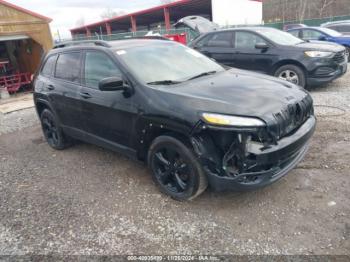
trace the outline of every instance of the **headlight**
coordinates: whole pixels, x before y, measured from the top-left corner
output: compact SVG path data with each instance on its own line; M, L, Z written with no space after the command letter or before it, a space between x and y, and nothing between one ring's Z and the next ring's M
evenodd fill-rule
M202 115L205 121L210 124L226 126L241 127L260 127L265 126L265 123L261 120L256 118L248 117L242 117L226 115L210 113L203 113Z
M305 54L306 56L314 58L322 58L329 57L333 55L333 52L319 51L306 51Z

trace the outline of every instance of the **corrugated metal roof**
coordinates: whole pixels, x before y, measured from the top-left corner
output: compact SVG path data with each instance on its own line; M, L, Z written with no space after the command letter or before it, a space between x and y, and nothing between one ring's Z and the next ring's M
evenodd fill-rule
M183 8L183 10L190 10L192 9L199 10L203 8L203 6L210 4L211 6L211 0L180 0L178 1L167 4L158 6L144 10L113 18L105 20L75 28L70 30L72 32L81 30L85 30L86 27L91 28L100 26L104 26L106 22L117 22L121 20L124 20L131 17L131 16L140 17L152 17L154 14L162 12L164 8L171 8L171 10L175 9L178 6L179 10Z

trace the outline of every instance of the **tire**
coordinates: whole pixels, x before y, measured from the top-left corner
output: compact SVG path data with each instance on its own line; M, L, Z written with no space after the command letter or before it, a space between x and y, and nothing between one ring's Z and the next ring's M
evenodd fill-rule
M293 83L298 85L304 88L306 87L306 77L304 71L298 66L290 64L279 67L277 70L276 70L274 75L279 78Z
M207 178L200 164L191 148L181 141L171 136L160 136L154 140L149 149L148 156L148 164L152 172L153 179L162 192L179 201L185 201L194 199L206 190L208 183Z
M52 112L48 109L44 109L40 117L42 128L44 135L45 138L48 144L53 148L57 150L62 150L70 146L71 142L69 138L64 135L62 129L59 125L59 123L57 119Z
M348 62L350 62L350 47L345 46L347 55L348 57Z

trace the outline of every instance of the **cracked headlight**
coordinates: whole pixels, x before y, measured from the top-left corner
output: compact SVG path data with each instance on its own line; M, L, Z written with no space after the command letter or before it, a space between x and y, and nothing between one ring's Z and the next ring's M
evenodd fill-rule
M249 117L243 117L227 115L218 114L210 113L203 113L202 116L205 121L210 124L217 125L225 126L242 127L261 127L265 126L265 123L261 120L257 118Z
M313 58L323 58L330 57L334 54L333 52L319 51L307 51L305 52L304 52L306 56Z

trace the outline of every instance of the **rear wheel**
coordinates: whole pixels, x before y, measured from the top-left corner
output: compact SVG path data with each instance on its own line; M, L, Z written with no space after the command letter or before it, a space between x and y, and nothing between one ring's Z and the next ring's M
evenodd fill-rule
M275 76L279 78L287 81L305 88L306 84L306 79L304 71L299 67L294 65L284 65L277 69L275 73Z
M205 175L199 162L190 147L185 145L182 141L170 136L160 136L154 140L149 150L148 159L148 164L152 171L153 178L155 182L159 187L162 192L177 200L182 201L193 199L202 193L206 189L208 184L206 175Z
M41 114L41 118L40 118L43 131L46 140L49 145L53 148L57 150L61 150L71 145L69 138L64 135L60 126L56 118L53 113L49 110L45 108Z

